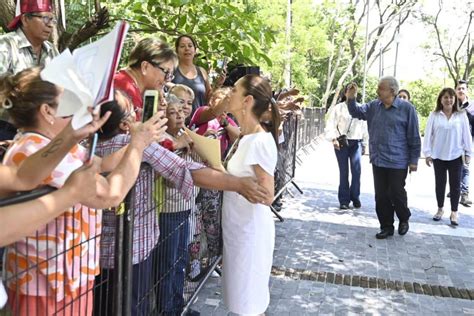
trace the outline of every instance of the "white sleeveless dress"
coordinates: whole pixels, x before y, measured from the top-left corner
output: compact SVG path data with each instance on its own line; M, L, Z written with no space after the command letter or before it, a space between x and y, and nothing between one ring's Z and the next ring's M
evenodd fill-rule
M273 256L275 232L273 215L269 207L262 204L253 204L249 202L242 196L234 192L225 192L223 202L222 226L223 232L223 290L224 302L231 312L244 315L260 314L264 313L270 302L269 283ZM271 133L261 132L243 136L234 154L228 162L227 170L230 174L241 177L248 176L256 176L252 165L258 165L273 177L277 161L277 149Z

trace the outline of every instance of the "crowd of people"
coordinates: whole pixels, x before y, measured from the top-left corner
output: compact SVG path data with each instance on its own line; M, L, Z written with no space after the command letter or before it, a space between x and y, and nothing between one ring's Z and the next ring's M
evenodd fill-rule
M148 315L152 305L159 314L179 315L184 307L183 289L188 258L188 248L195 223L189 223L194 211L200 210L210 252L216 258L221 248L219 237L223 234L223 281L226 302L232 312L243 314L263 314L269 303L269 284L274 242L274 223L269 207L273 201L274 181L280 130L280 111L269 81L257 74L242 76L233 87L220 88L226 76L217 77L212 86L207 71L195 65L197 42L188 34L177 38L174 50L161 40L147 38L139 40L129 55L127 66L116 73L114 80L114 100L90 109L94 121L74 131L70 117L57 116L62 88L41 79L40 72L59 53L48 40L56 22L50 1L25 1L19 1L17 15L9 26L12 32L0 37L2 127L2 139L10 140L0 171L6 178L1 187L2 197L46 185L58 188L54 192L30 201L1 208L1 246L5 246L4 279L9 308L14 315L47 315L59 312L77 315L105 315L114 307L104 302L118 288L113 278L116 261L116 225L125 195L134 187L131 198L134 215L130 260L132 264L132 315ZM207 167L195 151L185 127L190 128L199 134L219 139L224 170ZM143 123L145 90L159 91L159 112ZM94 157L88 157L92 133L100 135ZM0 281L0 304L4 286Z

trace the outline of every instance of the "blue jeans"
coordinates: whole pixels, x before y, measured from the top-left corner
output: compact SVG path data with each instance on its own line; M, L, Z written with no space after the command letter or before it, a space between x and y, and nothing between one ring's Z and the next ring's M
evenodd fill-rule
M160 213L159 218L160 236L157 251L157 278L158 282L157 287L157 302L158 310L160 315L180 315L184 305L184 300L183 293L185 277L185 271L188 260L188 254L187 247L188 243L190 210L173 213Z
M464 164L462 165L461 184L461 195L468 195L469 193L469 164Z
M349 146L340 149L335 151L338 163L340 176L339 178L338 199L340 204L349 205L350 201L359 202L360 190L361 164L361 158L362 146L360 140L348 140ZM352 177L350 187L349 184L349 162Z

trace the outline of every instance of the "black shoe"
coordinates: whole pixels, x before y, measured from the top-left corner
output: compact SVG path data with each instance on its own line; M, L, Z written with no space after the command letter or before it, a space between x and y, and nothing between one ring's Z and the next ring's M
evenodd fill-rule
M468 195L466 194L461 194L461 196L459 204L460 204L466 207L471 207L472 203L472 201L470 201Z
M341 204L339 208L342 210L346 210L350 209L349 205L345 204Z
M385 239L389 236L393 236L394 234L394 229L392 228L384 228L386 229L382 229L379 233L376 234L376 238L379 239Z
M409 228L409 224L408 221L400 221L399 225L398 230L399 235L404 235L408 232Z
M358 199L357 201L354 201L353 204L354 208L359 209L357 208L361 208L361 203Z
M201 313L197 311L192 309L188 309L186 313L183 315L188 316L199 316L200 314Z

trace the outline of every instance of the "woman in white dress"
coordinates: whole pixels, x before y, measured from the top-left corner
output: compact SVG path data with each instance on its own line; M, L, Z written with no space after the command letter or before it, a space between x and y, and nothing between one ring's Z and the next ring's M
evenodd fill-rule
M271 270L274 245L274 220L269 206L272 202L274 194L274 180L273 176L277 161L278 127L280 123L280 117L275 101L272 97L272 90L268 81L256 75L246 75L237 81L228 99L230 112L235 116L241 126L241 135L230 150L226 160L228 173L237 176L255 176L258 180L268 191L267 199L258 204L252 204L239 194L231 192L224 192L222 221L223 235L223 288L224 302L232 313L243 315L262 315L268 307L270 299L269 290L269 281ZM261 122L264 114L272 119L263 126Z

